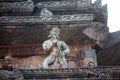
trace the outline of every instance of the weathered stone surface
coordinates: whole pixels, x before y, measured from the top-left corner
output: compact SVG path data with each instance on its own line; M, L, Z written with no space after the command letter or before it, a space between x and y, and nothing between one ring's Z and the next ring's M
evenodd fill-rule
M111 45L110 47L105 48L105 49L99 52L99 51L97 55L98 56L98 64L102 66L120 66L120 39L119 42L113 45ZM113 41L111 39L112 43L114 43L114 40ZM120 36L116 36L116 38ZM109 42L108 44L112 44ZM119 34L120 35L120 34ZM117 39L116 39L117 40Z
M98 52L97 56L98 58L98 64L102 66L119 66L120 64L120 31L115 32L111 33L110 33L107 41L104 49Z
M48 35L51 28L52 27L53 27L52 25L51 27L47 28L49 27L43 28L6 28L0 29L0 37L1 37L0 42L1 46L3 44L18 44L33 43L42 43L46 38L47 40L47 35ZM85 36L82 32L83 29L81 29L85 27L86 26L78 27L69 27L65 26L67 27L61 27L62 32L60 38L61 36L61 39L70 44L71 43L75 41L76 43L79 39L81 42L85 42L83 41L88 37L85 37Z
M65 9L69 10L67 9L72 10L88 10L91 5L91 0L76 0L78 1L70 0L69 1L67 0L68 1L62 0L63 1L58 1L44 2L40 2L35 6L40 9L45 8L46 8L53 11L54 10L67 10Z
M83 59L83 67L92 67L90 66L94 67L97 66L97 60L96 53L95 49L81 49L81 53L79 53L83 56L81 56Z
M103 16L102 23L104 23L106 27L107 25L108 13L107 5L103 5L105 6L102 6L102 12Z
M24 0L0 0L0 2L16 2L16 1L20 2L21 1L26 1Z
M99 44L102 48L103 46L101 42L104 42L108 40L109 30L108 32L108 27L105 27L102 23L96 22L92 24L91 27L87 27L84 31L83 29L83 33L89 37L90 38L94 40L96 40L96 44Z
M102 6L102 1L100 0L96 0L93 5L95 8L101 8Z
M64 40L71 45L75 45L70 47L71 51L72 50L71 54L75 51L79 51L84 47L80 45L86 43L85 47L89 48L88 47L88 45L86 42L88 41L92 44L89 44L91 49L91 46L95 46L93 45L98 43L101 47L102 42L107 41L108 39L109 32L107 27L107 6L102 6L101 4L101 0L96 0L96 2L91 4L90 0L66 0L68 1L63 0L59 1L59 0L33 0L35 4L35 8L34 13L33 11L34 5L32 1L30 0L19 0L20 2L16 2L17 0L11 0L15 2L8 3L7 0L3 0L7 2L4 2L0 3L0 13L6 13L5 15L11 13L19 13L25 15L25 12L29 13L33 12L33 14L33 15L39 12L45 7L53 13L54 16L51 17L51 16L46 19L44 17L40 16L16 16L15 18L15 15L19 15L17 14L12 14L13 16L1 16L0 19L0 24L5 28L0 29L0 43L1 45L10 44L14 44L21 43L19 44L34 43L41 43L48 38L43 36L47 36L49 29L43 28L42 29L38 28L34 28L28 29L22 27L27 27L29 26L36 27L36 24L38 24L37 27L53 27L52 23L53 24L61 27L61 26L65 29L62 29L62 39ZM110 52L103 52L100 56L99 54L98 59L101 64L111 65L112 64L120 64L119 61L119 43L116 48L116 45L112 47L113 48L115 48L115 49ZM42 60L38 60L44 58L39 56L33 56L31 57L25 58L23 59L17 58L13 61L18 61L20 68L40 68ZM26 48L25 50L20 48L14 50L14 53L22 54L26 53L28 50L28 55L30 49ZM107 44L109 44L109 46L116 44L119 42L118 37L114 37L116 38L109 40ZM112 57L113 59L114 54L112 53L116 53L115 56L114 61L110 61ZM2 48L1 53L4 53L6 50ZM112 49L110 48L109 49L105 51L108 51ZM25 5L24 3L28 4L29 2L29 5ZM17 25L23 25L21 26L15 26ZM113 54L109 56L109 53ZM110 39L111 37L113 35L110 35ZM116 39L115 44L114 41L115 39ZM88 13L92 13L93 14L88 14ZM94 22L98 22L99 23L94 23ZM33 52L31 51L30 51L31 54ZM0 15L4 15L4 14L0 14ZM97 42L95 43L93 44L93 42ZM73 60L72 62L75 64ZM37 4L35 3L40 2ZM22 52L23 53L20 53L18 52ZM21 2L21 1L23 1L25 2ZM56 14L58 15L54 15L54 14ZM2 57L1 54L0 57ZM108 56L108 58L105 57ZM71 14L76 14L74 15ZM71 43L76 43L74 44ZM40 51L42 54L41 50Z
M24 15L26 13L31 14L29 13L33 12L34 8L34 4L32 0L26 0L28 1L20 2L12 2L14 3L6 2L1 2L0 5L0 13L5 13L8 12L8 14L12 13L16 13L20 14L20 13ZM13 14L16 15L18 14ZM5 14L3 14L3 15L4 15Z
M45 23L52 24L57 24L55 23L60 24L64 24L68 23L66 24L70 23L69 24L76 23L80 23L84 22L82 23L92 22L94 18L94 15L92 14L76 14L74 15L65 15L59 16L61 15L56 16L52 16L52 18L50 17L46 19L44 17L38 16L4 16L0 17L0 25L11 25L12 24L17 25L32 24L47 24Z
M120 31L115 32L111 33L110 32L109 38L106 44L106 47L110 47L115 45L120 42L120 36L119 38L120 34Z
M0 79L3 80L13 80L11 79L16 80L14 79L19 80L23 80L24 79L22 73L19 71L14 71L16 72L12 71L2 70L0 70Z

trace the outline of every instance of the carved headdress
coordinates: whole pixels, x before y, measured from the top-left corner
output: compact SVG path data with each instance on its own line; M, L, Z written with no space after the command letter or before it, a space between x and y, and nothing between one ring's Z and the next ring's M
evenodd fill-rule
M52 17L53 15L54 14L47 9L48 8L43 8L41 11L41 17Z
M56 27L52 28L52 30L50 31L50 35L47 37L53 37L54 36L58 39L59 39L60 29L57 27Z

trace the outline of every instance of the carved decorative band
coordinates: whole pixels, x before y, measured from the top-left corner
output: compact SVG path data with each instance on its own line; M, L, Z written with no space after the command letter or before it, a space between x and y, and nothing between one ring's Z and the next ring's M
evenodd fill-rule
M74 9L79 10L80 10L84 8L84 10L89 8L91 5L91 0L75 0L77 1L73 0L65 1L61 0L63 1L57 1L45 2L41 2L36 5L36 7L38 7L40 9L44 8L48 8L50 10L62 10L67 9L68 11L68 9L72 10L76 10Z
M10 24L46 24L46 23L50 24L54 24L59 23L59 24L66 23L77 23L89 21L92 22L94 18L94 15L92 14L77 14L73 15L65 15L59 16L61 15L49 17L34 16L4 16L0 17L0 25L1 25L5 24L3 25Z

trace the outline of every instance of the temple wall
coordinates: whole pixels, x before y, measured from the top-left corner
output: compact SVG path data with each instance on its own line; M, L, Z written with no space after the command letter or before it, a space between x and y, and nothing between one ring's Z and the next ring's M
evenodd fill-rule
M32 57L22 58L16 58L18 57L14 58L13 57L13 62L14 66L19 67L17 68L28 69L35 69L39 68L37 69L41 68L42 64L42 62L44 59L44 57L40 56L30 56Z
M19 68L26 69L37 69L42 67L42 63L43 61L47 56L45 52L42 48L42 46L37 46L39 47L32 47L34 48L33 50L35 51L29 51L28 48L22 47L22 52L21 49L20 51L18 47L16 48L11 49L11 51L7 53L6 57L4 58L11 58L12 62L12 65ZM86 49L90 50L91 48L91 44L80 44L82 45L78 44L71 44L70 46L69 44L70 52L67 57L68 65L69 68L82 67L83 65L84 64L80 64L80 59L81 59L80 56L76 55L79 54L81 49ZM12 49L16 49L16 51L14 50ZM26 51L28 50L28 52ZM79 58L77 58L78 56ZM16 52L17 51L19 52Z

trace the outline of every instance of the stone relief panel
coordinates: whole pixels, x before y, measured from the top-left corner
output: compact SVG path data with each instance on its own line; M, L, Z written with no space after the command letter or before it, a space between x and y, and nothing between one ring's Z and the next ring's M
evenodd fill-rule
M45 8L47 8L51 10L58 10L56 9L60 10L69 9L74 9L72 10L77 9L79 10L83 8L85 10L87 10L91 5L91 0L81 0L73 1L75 0L70 0L68 1L57 1L45 2L41 2L37 4L36 3L36 7L40 9Z

